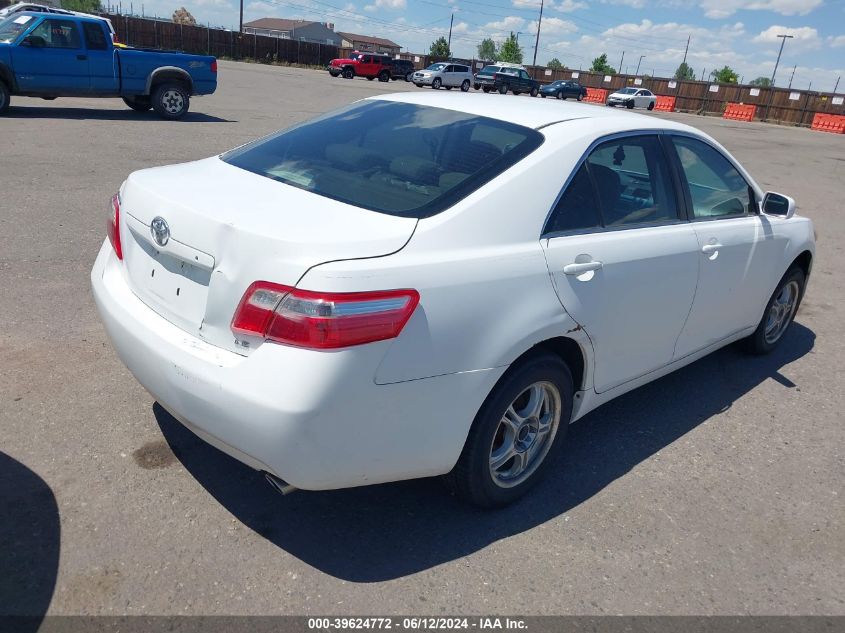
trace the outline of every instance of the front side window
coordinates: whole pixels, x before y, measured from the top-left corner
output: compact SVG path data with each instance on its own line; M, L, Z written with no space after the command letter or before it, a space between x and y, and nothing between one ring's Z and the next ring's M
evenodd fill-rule
M43 21L31 32L30 37L39 37L43 39L47 48L55 48L76 49L80 48L80 37L78 29L75 23L71 21L59 19L47 19Z
M544 137L535 130L503 121L446 109L369 99L224 154L221 160L251 172L329 198L367 209L401 217L429 217L450 207L500 174L540 146Z
M587 160L599 194L604 225L610 227L623 225L678 220L678 208L670 178L668 164L657 136L648 135L624 138L599 145L590 155Z
M712 219L724 217L737 217L753 211L754 198L752 189L732 163L717 150L708 144L693 138L678 136L672 139L680 161L691 199L693 217L697 219Z

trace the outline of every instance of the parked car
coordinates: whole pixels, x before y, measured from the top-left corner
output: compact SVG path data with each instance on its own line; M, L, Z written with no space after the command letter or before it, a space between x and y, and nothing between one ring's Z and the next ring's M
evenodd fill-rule
M587 95L587 91L585 87L581 86L579 82L571 80L559 80L540 87L540 96L544 98L548 96L560 99L575 98L580 101Z
M113 43L106 22L100 18L46 13L20 13L0 22L0 113L8 109L11 95L38 97L49 99L63 96L122 97L125 103L134 110L145 111L152 109L164 119L179 119L189 111L190 97L214 93L217 85L217 62L214 57L135 49L119 48Z
M510 90L515 96L524 93L529 93L531 97L536 97L539 93L540 83L532 78L525 69L503 68L494 74L494 79L493 88L501 94L506 94Z
M389 56L375 53L362 53L356 51L347 58L331 60L327 70L334 77L342 76L347 79L351 79L357 76L365 77L369 80L378 79L383 82L388 82L393 75L393 61Z
M411 82L415 71L414 63L409 60L399 59L392 59L390 63L391 67L391 79L403 79L407 82Z
M786 337L810 276L815 247L812 222L796 214L792 198L762 190L743 167L716 141L692 127L666 120L545 101L486 100L467 95L399 94L371 98L206 160L134 172L112 199L107 236L91 272L94 299L113 345L130 371L166 410L205 440L253 468L264 471L276 488L332 489L442 474L459 495L483 506L502 505L520 496L544 474L565 442L568 424L604 403L738 340L753 353L771 352Z
M0 20L25 12L38 13L52 13L64 15L75 15L83 17L88 17L103 20L106 24L111 35L112 40L115 44L119 44L111 20L105 17L92 14L75 11L66 10L59 7L47 4L17 3L0 10Z
M656 97L651 91L644 89L639 89L631 87L626 87L609 95L606 104L609 106L614 107L618 105L627 107L628 109L639 108L644 108L651 110L655 107Z
M472 83L473 78L470 67L466 65L446 62L433 63L425 69L414 73L412 80L418 87L430 86L434 89L439 89L443 87L450 91L453 87L459 87L464 92L468 91Z
M495 74L501 70L508 68L518 70L526 70L523 66L516 64L501 62L488 65L483 68L477 73L474 76L473 86L475 90L482 89L486 94L494 89L495 79Z

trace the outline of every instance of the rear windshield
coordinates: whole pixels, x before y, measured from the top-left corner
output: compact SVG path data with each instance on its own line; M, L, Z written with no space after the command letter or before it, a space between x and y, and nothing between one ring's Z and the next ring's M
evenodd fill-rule
M543 142L543 136L535 130L503 121L440 108L376 100L357 103L222 155L225 162L256 174L336 200L367 209L396 216L422 218L437 214L470 194L532 152Z
M496 66L486 66L477 74L487 75L491 75L499 71L500 67Z

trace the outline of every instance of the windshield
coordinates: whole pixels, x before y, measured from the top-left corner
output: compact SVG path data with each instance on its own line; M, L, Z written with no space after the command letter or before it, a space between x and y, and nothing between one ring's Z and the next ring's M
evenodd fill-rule
M440 108L368 99L227 153L220 157L227 163L265 177L333 199L370 210L403 217L423 218L439 213L472 193L536 149L544 140L538 131L503 121Z
M440 63L435 63L426 68L426 70L436 71L440 71L444 69L446 66L446 64Z
M637 89L631 88L625 88L618 91L619 94L635 94L637 91Z
M8 18L0 22L0 43L9 43L13 41L24 31L30 26L34 17L29 15L16 15Z

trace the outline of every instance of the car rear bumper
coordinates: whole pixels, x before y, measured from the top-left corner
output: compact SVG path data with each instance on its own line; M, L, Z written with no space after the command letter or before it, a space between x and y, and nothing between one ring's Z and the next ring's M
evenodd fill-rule
M122 268L106 240L91 271L93 295L105 328L121 360L136 378L169 413L209 443L255 469L268 471L300 489L326 489L347 487L447 473L456 463L475 413L505 368L489 369L385 385L375 385L374 375L391 341L386 341L338 351L321 352L266 343L245 357L211 345L165 320L137 298L125 281Z

